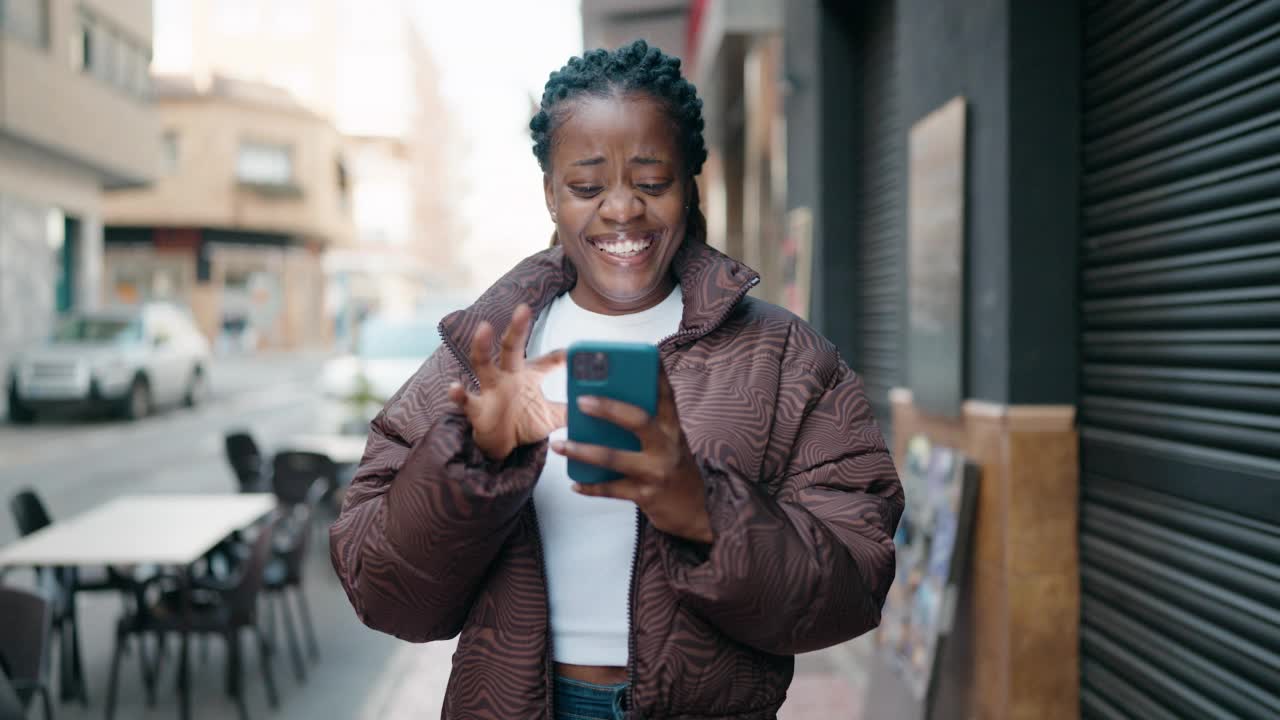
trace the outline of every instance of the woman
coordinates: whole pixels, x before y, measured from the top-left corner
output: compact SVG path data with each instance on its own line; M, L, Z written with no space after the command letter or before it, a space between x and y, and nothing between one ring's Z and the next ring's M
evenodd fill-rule
M416 643L460 636L443 712L447 718L773 718L784 699L796 654L839 643L873 628L894 573L893 533L904 502L898 479L860 384L830 343L794 315L745 296L758 281L756 273L705 245L695 179L705 158L700 102L674 59L640 41L613 52L591 51L552 74L531 128L557 244L523 261L468 309L448 316L440 326L445 343L374 420L366 453L332 534L332 559L360 619L372 627ZM566 442L564 346L580 338L658 343L663 369L657 415L599 398L583 400L581 410L629 428L642 440L643 451L630 453ZM600 486L576 487L566 475L566 457L613 468L625 478Z

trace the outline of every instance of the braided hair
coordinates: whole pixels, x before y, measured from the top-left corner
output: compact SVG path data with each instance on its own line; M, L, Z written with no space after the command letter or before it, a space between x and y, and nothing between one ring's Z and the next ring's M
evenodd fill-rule
M687 237L705 241L706 221L700 208L697 184L692 179L700 173L707 154L703 133L702 102L697 96L696 87L680 74L681 60L647 44L644 40L638 40L612 51L597 49L572 58L560 70L552 72L545 86L539 110L529 124L534 144L533 152L542 170L548 173L554 132L562 121L570 99L583 95L602 97L620 94L647 94L661 103L676 126L686 174L692 188L687 220Z

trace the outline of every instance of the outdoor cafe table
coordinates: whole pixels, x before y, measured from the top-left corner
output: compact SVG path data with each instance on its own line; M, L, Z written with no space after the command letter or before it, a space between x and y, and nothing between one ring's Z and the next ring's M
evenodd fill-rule
M276 498L270 494L188 494L126 496L115 499L75 517L54 524L0 549L0 566L50 567L153 565L184 568L183 579L189 582L190 567L226 537L255 523L276 507ZM188 651L188 632L182 632L181 677L181 717L190 718ZM189 608L189 594L184 592L184 607Z
M278 449L282 451L298 451L311 452L327 456L335 464L341 466L351 466L358 465L365 451L366 437L361 435L339 434L304 434L291 437Z

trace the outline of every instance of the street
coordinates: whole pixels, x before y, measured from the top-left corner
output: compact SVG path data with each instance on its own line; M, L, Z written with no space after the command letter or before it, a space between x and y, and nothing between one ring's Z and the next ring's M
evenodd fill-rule
M29 426L4 425L0 431L0 497L7 499L23 487L33 487L44 498L56 523L123 494L235 492L235 481L223 453L223 433L232 428L248 428L268 452L293 434L324 430L322 404L313 387L324 357L308 355L270 355L256 358L222 358L214 370L211 399L196 409L166 409L137 423L111 419L52 419ZM438 717L451 662L453 641L415 646L369 630L358 622L332 571L325 546L313 545L307 568L307 590L319 636L321 660L308 667L307 683L300 685L284 647L272 662L282 705L269 717L286 719L347 718L362 720ZM784 720L851 719L859 717L863 687L850 685L850 678L860 678L868 643L866 639L827 651L799 657L789 700L779 716ZM90 698L89 708L67 703L56 708L59 719L102 718L107 689L114 623L122 607L120 599L86 593L80 600L82 646ZM135 652L121 662L117 718L171 718L177 716L176 653L171 652L162 674L156 708L147 709ZM220 640L212 640L204 657L200 641L193 645L193 704L195 718L235 717L235 706L223 691L224 654ZM269 716L256 653L249 653L246 673L249 709L254 718ZM7 511L0 523L0 544L12 541L17 534ZM28 574L14 572L17 581Z
M166 409L137 423L111 419L57 419L26 426L4 425L0 431L0 496L6 500L21 488L31 486L43 497L56 522L89 509L113 497L130 494L235 492L236 483L222 451L223 433L232 428L249 428L268 451L292 434L316 430L320 402L313 388L323 357L307 355L266 356L259 358L225 358L214 367L210 401L195 409ZM321 661L309 667L306 685L299 684L286 652L275 656L274 667L282 704L274 718L357 718L401 642L363 627L354 615L331 570L325 546L313 544L305 579L320 642ZM114 623L122 607L117 598L88 594L79 599L83 653L90 697L89 708L67 703L57 707L58 718L102 718L106 696ZM121 663L117 718L175 718L177 709L175 652L164 667L156 709L147 710L135 652ZM196 718L235 717L235 707L223 691L224 655L220 640L209 642L207 659L201 659L199 641L193 645L193 705ZM267 716L266 698L255 653L248 656L248 705L254 717ZM6 507L0 526L0 543L11 542L17 534ZM14 572L14 582L24 582L26 573Z

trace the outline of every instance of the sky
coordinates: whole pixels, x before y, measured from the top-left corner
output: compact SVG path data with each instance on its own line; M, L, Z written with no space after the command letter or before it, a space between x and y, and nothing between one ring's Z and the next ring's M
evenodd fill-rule
M405 91L407 79L395 62L403 36L396 31L402 5L417 22L441 74L441 92L461 134L457 183L438 190L458 196L457 205L465 231L460 256L470 268L473 290L483 290L523 257L546 247L552 229L544 203L540 172L533 157L527 127L530 116L530 98L539 98L548 75L583 50L579 0L332 0L339 3L343 65L337 69L336 122L343 131L366 134L396 133L409 108ZM154 73L189 73L193 62L190 44L193 0L155 0ZM304 28L308 0L214 0L210 17L214 23L276 23L257 27ZM272 69L263 69L270 80Z
M424 2L418 3L425 37L442 72L442 92L467 136L463 169L467 191L463 208L464 222L470 230L465 255L472 269L473 283L485 288L520 259L547 246L552 231L542 191L542 175L533 156L527 128L530 117L530 97L540 98L548 75L583 50L579 0Z

